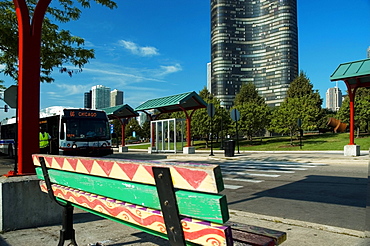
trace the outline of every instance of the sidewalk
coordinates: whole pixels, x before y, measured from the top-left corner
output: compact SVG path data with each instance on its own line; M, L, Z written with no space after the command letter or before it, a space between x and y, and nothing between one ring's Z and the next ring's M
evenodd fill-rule
M287 232L287 240L281 245L286 246L317 246L327 246L331 245L342 246L365 246L370 245L370 238L364 238L364 232L300 221L262 215L239 211L234 210L230 210L231 217L231 221L273 229ZM112 154L111 158L137 159L173 159L187 161L192 161L212 159L221 160L225 158L232 158L234 159L245 158L256 160L277 160L325 163L340 162L347 163L350 161L356 164L363 165L367 165L369 157L367 151L362 151L360 156L356 157L347 157L343 156L343 152L308 152L304 151L294 152L241 152L233 157L224 157L223 151L215 151L213 156L209 156L209 151L197 151L197 153L192 155L174 154L148 154L144 151L139 151L129 150L129 152ZM76 231L76 240L79 246L106 245L104 246L143 245L168 245L168 243L164 240L131 228L84 212L80 210L76 210L74 227ZM13 231L4 233L0 235L0 246L24 246L34 245L43 246L58 245L60 225L49 226ZM15 215L22 219L21 215Z

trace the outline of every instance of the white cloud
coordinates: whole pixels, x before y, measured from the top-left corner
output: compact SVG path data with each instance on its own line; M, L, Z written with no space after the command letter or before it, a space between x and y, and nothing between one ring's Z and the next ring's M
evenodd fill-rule
M145 57L149 57L159 55L158 49L157 48L148 46L142 47L135 43L130 41L122 40L120 40L119 39L118 44L128 50L133 54Z
M68 95L75 95L80 94L84 92L89 90L91 87L92 86L84 85L79 85L63 84L55 83L55 84L61 91L61 93L60 94L65 96Z
M160 76L164 76L169 74L181 71L182 69L181 65L177 63L178 64L166 66L160 66L161 71L160 71L158 75Z

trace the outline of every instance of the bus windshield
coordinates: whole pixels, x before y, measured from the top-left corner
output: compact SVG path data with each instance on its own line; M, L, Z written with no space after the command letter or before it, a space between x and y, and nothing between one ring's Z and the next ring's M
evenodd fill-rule
M66 139L70 141L87 141L106 140L110 140L110 134L108 121L105 119L94 119L88 118L84 119L80 118L78 119L66 119Z

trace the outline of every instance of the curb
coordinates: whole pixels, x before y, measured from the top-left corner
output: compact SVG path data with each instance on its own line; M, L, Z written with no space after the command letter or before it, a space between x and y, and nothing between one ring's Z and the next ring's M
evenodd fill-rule
M230 208L230 214L234 214L240 217L265 221L284 224L294 226L305 228L315 229L317 230L346 235L362 238L366 238L365 232L361 231L344 228L331 226L327 225L309 222L296 220L277 217L258 214L241 211L235 210L231 210Z

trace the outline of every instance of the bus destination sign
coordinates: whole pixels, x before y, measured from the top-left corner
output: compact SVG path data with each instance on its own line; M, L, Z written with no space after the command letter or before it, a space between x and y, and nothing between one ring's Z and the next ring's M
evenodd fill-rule
M64 110L64 116L70 118L106 118L106 117L105 113L100 111L86 110Z

